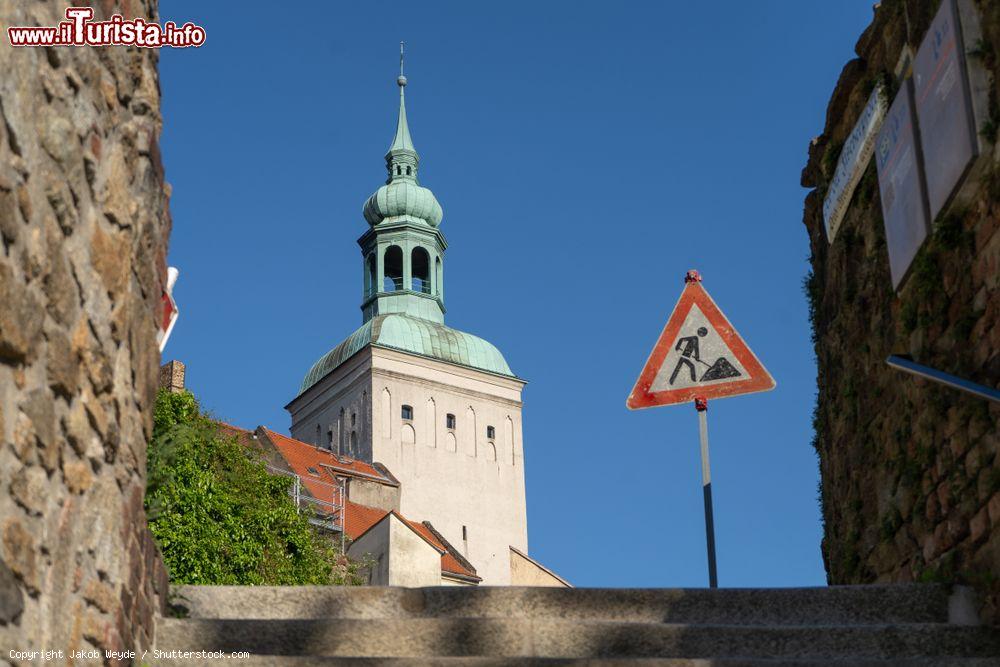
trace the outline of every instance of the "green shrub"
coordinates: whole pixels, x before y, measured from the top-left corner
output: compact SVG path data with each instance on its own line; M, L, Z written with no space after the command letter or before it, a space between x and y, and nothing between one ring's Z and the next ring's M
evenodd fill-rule
M148 481L145 502L150 528L161 550L173 584L250 585L360 584L359 565L349 561L335 546L335 541L322 534L309 522L310 514L297 508L288 493L292 478L270 475L256 452L220 432L218 426L201 411L193 394L160 391L155 408L153 438L148 451Z

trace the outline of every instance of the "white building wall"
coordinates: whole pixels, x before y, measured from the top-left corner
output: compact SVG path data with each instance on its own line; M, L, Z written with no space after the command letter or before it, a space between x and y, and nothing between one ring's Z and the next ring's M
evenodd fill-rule
M372 431L370 353L363 351L338 368L334 373L323 379L303 396L298 397L287 406L292 416L291 435L295 439L322 447L329 447L334 453L365 461L372 461L371 436Z
M389 515L390 531L390 550L389 585L412 587L436 586L441 584L441 555L436 549L393 515Z
M357 561L367 561L369 565L369 584L379 586L389 585L390 577L390 522L383 519L352 543L348 548L347 553L350 558Z
M355 559L370 558L372 564L370 584L412 587L435 586L442 584L440 553L393 514L389 514L353 543L348 550L348 555Z
M287 406L292 415L292 437L312 443L318 426L322 435L330 424L340 424L340 410L357 415L355 427L345 427L359 435L358 447L337 449L340 443L335 427L334 451L372 462L382 462L401 483L400 513L417 522L427 520L473 564L484 585L510 585L509 546L528 552L521 412L521 381L392 350L368 347ZM402 405L413 407L413 419L406 423L402 418ZM450 431L445 425L448 413L456 416L456 428ZM494 439L487 439L487 426L494 426Z
M521 422L521 382L390 350L374 349L372 364L373 395L380 397L372 406L374 424L372 447L374 459L385 464L401 484L401 513L411 519L427 520L473 564L484 585L506 585L511 582L509 546L527 550L527 536ZM413 407L413 419L406 423L402 418L402 405ZM456 415L455 430L449 430L446 425L447 414ZM494 439L487 439L487 426L494 426Z

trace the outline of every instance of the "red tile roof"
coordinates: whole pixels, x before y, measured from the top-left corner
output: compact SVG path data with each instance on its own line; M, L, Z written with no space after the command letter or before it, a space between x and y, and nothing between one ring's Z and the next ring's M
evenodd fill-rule
M234 437L242 444L248 444L254 437L253 432L224 422L218 421L216 423L219 429L220 434L226 437Z
M382 520L389 512L387 511L358 504L347 500L344 517L345 533L352 541L356 539Z
M482 580L475 572L468 569L461 565L455 557L449 553L444 553L441 558L441 565L442 571Z
M370 464L360 461L338 457L330 451L283 435L261 426L256 433L265 436L274 446L292 472L297 475L310 494L319 501L340 505L339 490L335 475L362 477L378 482L394 486L399 484ZM436 533L425 525L405 518L393 510L394 515L437 550L441 555L441 571L479 580L475 570L465 567L453 553L453 547L439 539ZM389 511L363 505L346 500L344 504L344 533L354 541L389 515ZM224 422L217 422L220 430L226 436L236 437L242 444L249 445L254 439L255 433Z
M293 463L292 459L307 466L311 466L321 471L321 466L330 468L340 474L359 477L364 477L374 481L394 486L399 484L367 462L337 456L331 451L289 437L273 431L265 427L258 428L268 438L289 462Z

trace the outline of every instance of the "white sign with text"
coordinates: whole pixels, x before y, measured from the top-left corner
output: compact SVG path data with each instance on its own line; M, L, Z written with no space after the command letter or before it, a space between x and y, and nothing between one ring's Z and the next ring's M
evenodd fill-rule
M853 193L873 154L875 139L887 111L888 105L884 87L880 82L872 92L860 118L845 142L838 160L835 172L826 194L823 205L823 214L827 238L832 244L852 197Z

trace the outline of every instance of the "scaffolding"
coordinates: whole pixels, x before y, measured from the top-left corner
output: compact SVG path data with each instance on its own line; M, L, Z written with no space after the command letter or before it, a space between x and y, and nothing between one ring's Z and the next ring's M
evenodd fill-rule
M311 509L310 523L324 530L339 534L342 552L345 547L345 531L346 495L344 478L338 477L336 483L322 481L319 473L304 480L301 476L289 470L266 464L268 471L273 474L292 478L293 482L288 492L299 512L304 508Z

